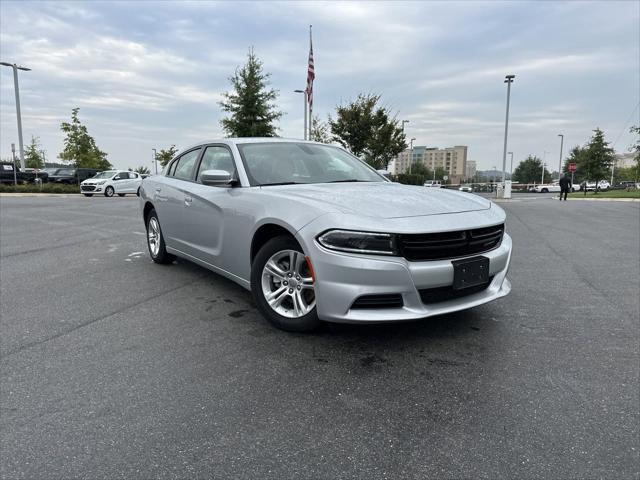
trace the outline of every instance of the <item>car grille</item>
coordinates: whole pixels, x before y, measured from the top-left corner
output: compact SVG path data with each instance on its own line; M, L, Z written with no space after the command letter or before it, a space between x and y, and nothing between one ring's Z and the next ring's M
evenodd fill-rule
M401 294L379 294L377 295L366 295L358 297L351 307L353 309L377 309L396 308L400 308L403 306L403 302Z
M81 190L84 191L94 191L96 187L94 186L96 185L81 185Z
M432 304L465 297L477 293L484 291L490 284L493 278L492 276L486 283L472 287L456 290L451 286L423 289L419 290L419 292L421 299L424 304Z
M494 226L470 230L446 232L423 234L404 234L398 235L398 245L400 253L408 260L414 261L448 259L483 253L498 247L501 243L504 232L504 224Z

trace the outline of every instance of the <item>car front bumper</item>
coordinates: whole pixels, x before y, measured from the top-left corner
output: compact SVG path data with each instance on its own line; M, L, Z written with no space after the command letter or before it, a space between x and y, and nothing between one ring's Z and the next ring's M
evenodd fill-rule
M305 251L310 256L316 276L315 287L318 317L323 320L342 323L367 323L405 321L449 313L481 305L505 296L511 291L511 284L506 277L511 258L512 239L505 233L500 246L490 251L475 256L483 256L489 259L491 283L484 290L457 298L429 303L423 303L420 291L442 287L450 287L453 283L453 266L450 260L424 261L408 261L401 257L360 255L331 251L314 242L306 242ZM403 306L394 308L359 309L352 307L355 301L363 295L384 295L401 294Z

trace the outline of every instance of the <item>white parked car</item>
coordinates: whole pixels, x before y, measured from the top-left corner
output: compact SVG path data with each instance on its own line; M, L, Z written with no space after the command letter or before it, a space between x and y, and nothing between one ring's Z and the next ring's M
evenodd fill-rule
M466 192L473 192L473 188L472 185L468 184L464 184L459 187L459 191Z
M561 192L561 188L559 184L541 184L533 187L530 191L538 193L540 193Z
M608 190L611 186L609 182L605 180L602 180L598 182L597 187L599 190ZM596 182L587 182L584 188L588 191L592 191L596 190Z
M430 187L441 188L442 186L441 181L439 180L429 180L430 181L426 181L424 184L425 187Z
M139 191L142 180L142 176L135 172L120 170L109 170L100 172L93 177L84 181L80 185L81 193L87 197L100 193L107 197L111 197L116 194L122 197L128 194L134 194L139 195Z

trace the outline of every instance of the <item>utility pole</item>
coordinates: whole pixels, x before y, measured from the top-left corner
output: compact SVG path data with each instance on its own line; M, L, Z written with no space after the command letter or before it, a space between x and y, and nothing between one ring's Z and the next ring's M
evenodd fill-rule
M544 184L544 176L545 168L547 164L543 162L542 166L541 183L542 184Z
M410 149L409 168L409 174L413 173L412 172L413 154L413 143L416 139L415 138L411 138L410 141Z
M17 169L15 151L15 144L13 143L12 142L11 147L13 163L14 184L15 185L17 185Z
M559 137L561 137L560 156L559 161L558 180L561 178L562 174L562 161L563 145L564 135L562 134L558 134Z
M12 64L5 62L0 62L0 65L12 67L13 71L16 107L17 119L18 133L19 147L21 170L25 171L24 153L23 142L22 128L21 113L19 96L18 75L17 70L30 71L30 69L25 67L19 66L16 63Z
M512 182L513 168L513 152L508 152L508 153L510 156L510 179Z

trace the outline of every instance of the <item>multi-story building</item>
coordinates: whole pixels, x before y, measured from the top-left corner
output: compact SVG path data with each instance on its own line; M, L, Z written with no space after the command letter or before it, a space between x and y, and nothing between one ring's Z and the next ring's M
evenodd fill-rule
M391 174L409 173L410 169L410 164L421 163L431 170L440 168L444 170L449 177L450 183L459 183L467 174L467 146L457 146L441 149L432 147L420 146L414 146L413 152L409 149L401 152L392 164Z
M615 168L628 168L636 166L635 157L636 153L623 153L615 155Z

